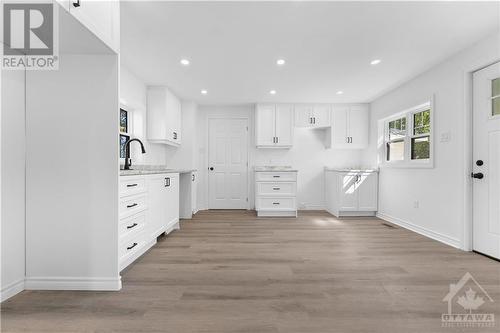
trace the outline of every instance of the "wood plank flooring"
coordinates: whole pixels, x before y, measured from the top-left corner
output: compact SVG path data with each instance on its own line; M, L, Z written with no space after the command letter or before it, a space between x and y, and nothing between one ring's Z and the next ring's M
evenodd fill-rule
M458 282L464 273L470 272L496 302L482 305L482 312L496 314L496 328L469 328L467 332L498 332L500 325L500 263L477 254L460 251L401 228L393 228L374 218L358 218L338 219L324 212L301 212L298 219L256 218L254 212L240 211L203 211L191 220L182 221L180 230L160 239L158 244L123 273L123 289L119 292L25 291L1 305L2 332L254 332L298 332L457 332L463 329L441 328L441 314L447 312L447 305L442 300L449 290L449 284Z

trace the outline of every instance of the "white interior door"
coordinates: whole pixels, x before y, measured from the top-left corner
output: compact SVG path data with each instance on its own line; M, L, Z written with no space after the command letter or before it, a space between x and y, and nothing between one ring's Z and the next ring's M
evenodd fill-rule
M209 126L209 209L247 209L248 156L247 152L248 146L248 140L247 119L210 119Z
M500 259L500 63L497 63L474 73L473 78L473 157L474 161L473 172L473 250Z

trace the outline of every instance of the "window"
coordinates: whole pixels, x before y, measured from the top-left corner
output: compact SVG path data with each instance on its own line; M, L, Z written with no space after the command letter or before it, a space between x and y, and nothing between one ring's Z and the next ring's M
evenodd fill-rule
M381 121L380 124L383 124L384 142L384 155L385 165L390 165L406 167L422 166L427 167L432 166L432 116L431 103L429 102L397 114Z
M495 78L497 79L492 80L492 116L500 116L500 78Z
M125 145L126 141L130 138L131 126L129 116L130 118L130 112L122 108L120 108L119 121L119 132L120 154L120 158L125 158Z

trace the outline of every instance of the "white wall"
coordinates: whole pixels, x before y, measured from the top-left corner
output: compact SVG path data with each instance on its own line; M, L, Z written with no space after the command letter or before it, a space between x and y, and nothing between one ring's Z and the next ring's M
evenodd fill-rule
M188 169L196 169L198 164L197 146L198 142L197 124L198 120L198 107L196 103L187 101L182 101L181 110L181 121L182 143L180 147L168 147L167 152L166 163L169 168Z
M23 290L25 273L25 75L24 71L15 71L3 70L1 74L1 291L0 302Z
M464 137L470 122L466 117L466 82L465 78L467 73L500 59L499 35L495 35L465 50L385 95L375 100L371 105L371 130L370 147L364 153L365 164L377 167L378 120L426 101L433 95L435 99L434 120L434 161L435 167L431 169L404 169L384 168L380 170L379 213L382 217L460 248L467 241L464 236L465 222L468 213L464 204L469 182L470 166L465 163L467 157L466 148L469 144ZM441 134L450 132L452 139L448 142L440 142ZM419 201L419 208L414 208L414 201Z
M167 157L167 149L165 145L149 143L147 139L147 88L144 82L131 72L125 67L121 65L120 72L120 98L121 106L125 109L132 112L132 136L140 139L143 143L146 150L146 154L141 154L140 145L136 143L131 143L131 156L133 164L156 165L161 165L165 164Z
M27 116L26 143L27 156L26 165L26 289L71 289L116 290L121 287L118 264L118 179L119 147L116 130L118 125L119 91L118 81L119 69L117 55L101 56L60 55L60 65L58 71L28 71L26 83Z
M243 106L200 106L198 112L198 145L199 161L198 165L199 175L198 208L203 209L208 209L208 167L207 163L208 153L208 117L247 117L249 121L249 169L250 173L249 180L250 195L249 197L250 207L254 207L253 165L290 165L299 170L298 179L298 201L299 209L324 209L324 174L323 170L325 166L344 167L359 167L361 160L361 151L355 150L339 150L325 149L324 142L324 130L295 129L292 149L259 149L255 148L254 129L254 105L245 105Z

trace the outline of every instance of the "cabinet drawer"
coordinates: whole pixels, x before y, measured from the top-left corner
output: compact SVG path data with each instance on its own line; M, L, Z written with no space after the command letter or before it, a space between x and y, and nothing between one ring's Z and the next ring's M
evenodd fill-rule
M146 191L146 181L144 176L137 177L122 176L120 179L119 189L120 197L123 197L136 194L143 193Z
M296 198L294 197L283 198L263 197L258 197L256 206L257 210L296 210Z
M144 229L146 222L146 210L139 213L120 220L119 229L119 235L120 239L126 238L133 234L138 233Z
M127 217L145 210L147 206L146 199L146 194L141 194L132 196L125 197L120 199L119 208L119 213L120 219Z
M146 239L145 235L142 231L141 233L139 233L133 237L128 237L120 242L119 249L119 257L120 262L130 255L132 255L142 248L145 244Z
M262 196L295 196L296 192L296 182L257 182L257 195Z
M256 172L256 181L274 181L272 182L290 181L295 182L297 177L296 172Z

